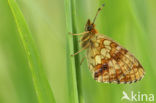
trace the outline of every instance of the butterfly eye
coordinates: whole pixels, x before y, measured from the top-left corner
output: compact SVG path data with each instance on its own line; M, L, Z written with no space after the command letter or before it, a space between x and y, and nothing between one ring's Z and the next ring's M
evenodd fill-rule
M93 30L92 29L92 26L88 26L87 29L89 31Z

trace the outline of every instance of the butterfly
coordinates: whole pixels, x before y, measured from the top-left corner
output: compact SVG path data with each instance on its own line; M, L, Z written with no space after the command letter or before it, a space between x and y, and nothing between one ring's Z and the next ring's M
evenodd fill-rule
M102 34L97 33L97 31L95 28L95 23L94 25L97 16L101 10L104 6L103 4L102 7L98 9L92 23L89 18L85 26L85 32L77 34L71 34L74 35L82 35L81 42L82 49L79 50L79 51L72 55L72 56L76 55L82 51L86 49L87 53L86 57L88 62L88 66L91 72L94 79L99 82L108 83L119 83L117 84L124 83L132 83L141 80L144 76L145 73L143 68L139 61L127 50L114 41L110 38Z

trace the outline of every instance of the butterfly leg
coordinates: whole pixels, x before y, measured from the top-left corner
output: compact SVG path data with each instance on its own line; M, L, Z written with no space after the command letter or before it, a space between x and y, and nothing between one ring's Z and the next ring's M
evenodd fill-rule
M77 52L70 56L75 56L76 55L84 50L89 47L90 44L88 42L88 46L87 44L86 46L82 48Z
M85 56L81 59L80 64L81 65L82 64L85 58L88 58Z
M90 39L93 35L89 36L88 36L85 38L81 37L81 42L84 42Z
M74 56L83 51L85 48L80 49L78 52L77 52L70 56Z
M74 33L69 32L69 34L76 35L82 35L88 33L89 33L89 31L85 31L85 32L77 34L72 34Z

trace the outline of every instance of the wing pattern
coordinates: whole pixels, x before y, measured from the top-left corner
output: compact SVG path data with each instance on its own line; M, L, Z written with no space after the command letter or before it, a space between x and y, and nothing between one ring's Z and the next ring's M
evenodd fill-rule
M142 79L144 75L144 69L136 58L124 48L109 38L99 34L94 39L94 45L88 48L87 55L88 64L93 76L93 78L99 82L112 83L130 83L135 82Z

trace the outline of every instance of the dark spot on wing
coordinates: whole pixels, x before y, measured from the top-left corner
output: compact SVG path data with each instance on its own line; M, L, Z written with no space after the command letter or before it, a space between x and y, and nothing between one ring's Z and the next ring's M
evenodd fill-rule
M96 78L103 74L104 71L108 69L108 64L105 63L95 72L94 77Z

